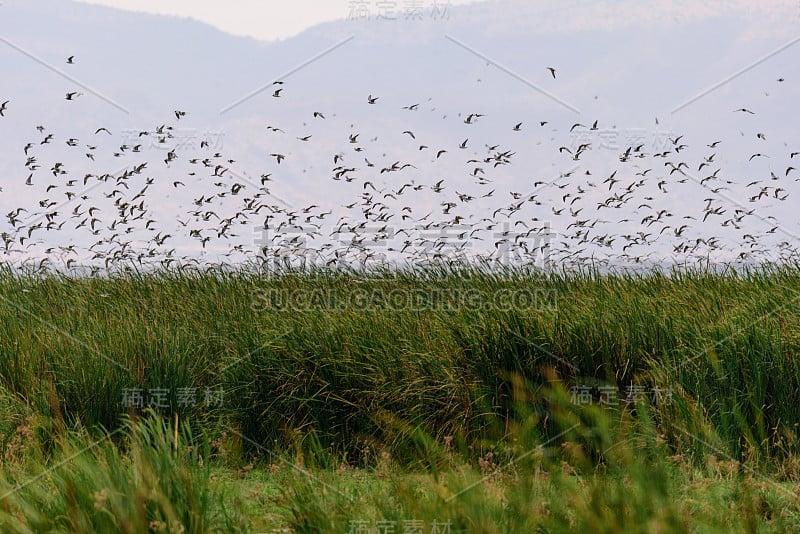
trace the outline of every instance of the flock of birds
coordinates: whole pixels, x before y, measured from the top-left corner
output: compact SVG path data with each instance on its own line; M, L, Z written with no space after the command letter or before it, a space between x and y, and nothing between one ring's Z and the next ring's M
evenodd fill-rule
M794 257L793 235L767 210L790 199L793 183L800 180L800 171L790 164L800 153L790 148L781 155L753 152L748 161L768 159L782 166L763 177L735 178L716 162L721 140L704 145L699 159L687 158L685 136L676 134L657 152L641 142L620 149L609 166L608 150L599 155L601 172L588 169L590 154L597 151L590 135L600 129L599 121L573 124L568 133L580 141L558 148L556 156L566 169L549 178L531 179L524 189L510 187L503 177L519 154L506 146L476 144L471 136L442 146L410 127L401 132L407 146L395 147L401 158L373 154L364 134L353 129L341 139L342 149L330 155L331 168L313 179L334 182L345 202L320 201L296 208L276 199L271 191L292 152L264 151L264 169L256 179L235 170L235 161L205 139L191 153L175 141L179 123L188 112L175 109L174 119L138 133L103 156L126 163L117 171L70 172L65 158L45 160L43 148L62 143L75 161L94 164L107 140L116 140L109 128L98 127L85 138L59 138L41 124L19 153L26 174L14 186L14 205L0 229L0 243L6 262L38 269L90 269L91 273L126 266L165 266L256 261L265 265L282 264L328 266L475 260L541 265L632 265L708 258L747 262L772 261ZM313 143L314 134L289 134L279 126L267 125L265 135L293 136L296 143ZM507 125L510 132L543 129L549 121L536 119ZM471 112L458 117L459 122L476 129L486 114ZM10 98L0 103L0 124L15 108ZM436 166L445 160L464 169L457 177ZM287 88L283 81L276 81L271 97L281 99ZM326 121L327 110L309 110L310 121ZM403 106L400 113L423 113L421 102ZM362 104L379 108L385 102L370 93ZM71 90L63 97L70 102L84 95ZM163 147L158 159L151 158L151 146ZM11 192L0 189L0 202L9 202ZM732 113L755 115L751 109L739 108ZM758 132L753 141L766 140L765 133ZM180 196L193 198L181 206ZM546 67L555 80L556 68Z

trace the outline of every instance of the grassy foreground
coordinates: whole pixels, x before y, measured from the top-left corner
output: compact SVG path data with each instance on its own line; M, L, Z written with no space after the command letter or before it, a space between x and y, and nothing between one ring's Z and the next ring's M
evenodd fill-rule
M800 420L800 268L785 267L738 272L683 272L664 275L535 274L514 270L434 267L412 273L285 272L278 274L178 271L81 279L0 273L0 532L531 532L754 532L800 529L800 460L797 437Z

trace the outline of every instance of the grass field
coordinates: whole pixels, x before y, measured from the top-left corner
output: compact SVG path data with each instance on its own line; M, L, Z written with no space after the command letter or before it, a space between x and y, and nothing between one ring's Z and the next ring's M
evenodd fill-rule
M1 532L593 532L782 532L800 529L800 428L800 266L733 271L687 270L665 274L534 273L518 270L435 266L411 272L288 271L267 276L252 272L178 270L147 274L127 273L99 279L0 273L0 525Z

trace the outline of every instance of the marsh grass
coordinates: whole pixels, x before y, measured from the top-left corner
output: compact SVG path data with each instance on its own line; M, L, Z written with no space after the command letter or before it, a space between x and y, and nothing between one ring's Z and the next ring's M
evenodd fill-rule
M582 272L546 273L472 266L434 266L416 271L197 271L127 272L104 278L23 275L6 270L0 273L0 424L4 485L8 488L101 439L101 444L2 500L6 526L21 516L28 531L88 529L141 531L184 528L193 532L271 524L297 531L349 531L352 520L451 519L453 531L498 532L575 529L595 532L717 530L734 510L760 529L795 525L800 376L800 267L790 266L715 272L692 270L646 274ZM257 466L241 480L282 486L268 499L274 509L259 519L248 502L264 498L256 489L238 490L229 477L251 463ZM670 389L669 402L622 402L626 390L634 386ZM616 403L577 402L573 387L589 385L618 393ZM171 422L177 413L188 452L172 452ZM213 501L223 487L243 501L222 511ZM159 392L158 402L130 403L132 391ZM123 505L120 495L139 496ZM99 498L109 513L94 507ZM474 488L453 496L484 477Z

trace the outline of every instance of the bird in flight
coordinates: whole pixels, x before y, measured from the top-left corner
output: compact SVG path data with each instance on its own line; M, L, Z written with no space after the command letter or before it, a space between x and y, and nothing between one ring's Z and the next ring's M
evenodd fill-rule
M369 95L368 98L368 104L375 104L379 97L374 97L371 95Z
M66 95L66 100L73 100L74 98L78 96L82 96L82 93L78 92L68 92Z
M74 54L73 56L69 56L66 61L68 65L69 64L74 64Z
M4 112L7 108L7 104L9 103L9 100L7 100L0 104L0 116L4 116Z
M187 113L184 111L175 110L175 115L178 120L182 117L186 115Z
M736 112L745 112L750 114L754 114L755 113L745 108L740 108L733 111Z
M551 74L554 79L556 78L555 69L552 67L547 67L547 70L549 70Z
M277 98L280 97L280 94L283 89L284 88L279 88L275 90L273 94L273 97Z

